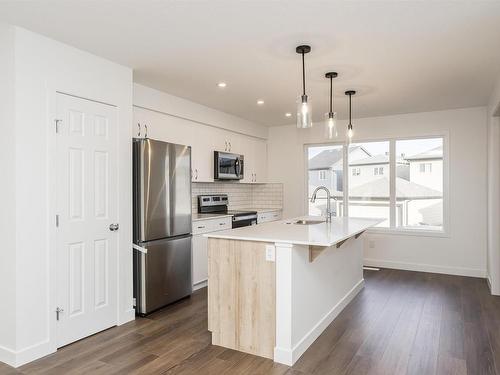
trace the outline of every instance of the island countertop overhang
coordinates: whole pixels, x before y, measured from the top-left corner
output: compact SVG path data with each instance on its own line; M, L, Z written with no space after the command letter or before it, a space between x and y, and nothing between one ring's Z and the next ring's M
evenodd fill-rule
M303 225L294 223L300 220L320 220L325 218L314 216L304 216L295 218L266 223L257 225L222 231L209 233L204 235L209 238L215 238L248 241L266 242L314 246L327 247L337 244L359 234L383 221L383 219L360 218L346 217L338 217L332 218L331 224L325 221L315 224Z

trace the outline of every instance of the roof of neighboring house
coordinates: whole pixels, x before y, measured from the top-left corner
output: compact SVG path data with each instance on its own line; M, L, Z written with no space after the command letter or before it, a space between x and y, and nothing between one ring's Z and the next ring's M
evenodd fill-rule
M439 146L421 153L416 154L405 158L407 160L414 161L412 160L433 159L442 159L443 157L443 145Z
M417 199L431 199L442 198L443 194L438 191L416 183L408 181L402 178L396 177L396 196L398 200ZM381 177L367 183L357 186L351 188L349 192L350 198L359 198L364 199L368 198L373 199L389 199L389 192L390 186L388 177Z
M340 148L336 148L322 151L309 160L309 170L320 170L331 169L332 166L341 160L343 156L343 152L341 146ZM360 149L370 156L370 153L360 146L357 146L349 148L349 153L351 153L355 150Z
M389 164L389 155L383 154L378 154L380 155L375 155L365 158L353 161L348 164L351 166L371 165L380 164ZM397 156L396 161L399 164L405 164L405 160L400 156Z

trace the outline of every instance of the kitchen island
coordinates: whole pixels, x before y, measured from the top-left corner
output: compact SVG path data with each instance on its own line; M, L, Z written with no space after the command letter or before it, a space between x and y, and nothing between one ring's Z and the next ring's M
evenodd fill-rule
M367 229L383 221L378 219L352 218L332 218L331 224L319 217L302 217L207 234L209 271L208 288L208 329L212 332L212 344L273 359L277 362L292 366L313 342L363 287L363 244L359 236Z

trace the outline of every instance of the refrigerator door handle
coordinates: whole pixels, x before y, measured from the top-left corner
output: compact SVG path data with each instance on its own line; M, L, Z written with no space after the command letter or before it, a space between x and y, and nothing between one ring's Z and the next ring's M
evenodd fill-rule
M132 244L133 249L140 251L142 253L147 254L148 251L147 248L142 247L136 244Z

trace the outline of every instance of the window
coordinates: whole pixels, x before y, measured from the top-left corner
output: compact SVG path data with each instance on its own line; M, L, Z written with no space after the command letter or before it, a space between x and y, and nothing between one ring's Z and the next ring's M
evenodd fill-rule
M389 163L389 141L382 142L368 142L352 144L349 147L348 159L350 165L356 165L358 170L365 168L369 171L373 168L374 174L368 173L360 177L352 178L348 181L348 190L349 194L348 203L348 208L349 216L357 217L378 218L385 218L386 220L378 225L380 227L389 227L390 204L389 193L389 179L383 176L383 168L378 166L373 167L373 164L380 164L385 162Z
M335 216L341 216L343 208L343 162L344 158L343 155L344 151L342 145L331 145L327 146L312 146L308 147L307 152L308 186L308 202L310 215L325 215L327 206L325 191L319 191L316 199L314 203L310 202L313 191L320 186L326 186L330 191L332 196L331 201L331 208Z
M420 168L420 173L431 173L432 171L432 163L421 163L419 164Z
M414 229L443 230L443 138L428 138L396 141L396 151L397 155L405 154L404 167L407 171L400 177L396 178L396 204L397 208L396 215L396 227Z
M434 231L443 232L444 226L446 192L444 188L445 165L444 137L428 137L426 138L400 139L369 142L361 142L349 145L307 146L308 176L308 196L309 200L316 187L323 185L329 188L332 194L332 208L337 216L347 215L352 217L381 218L386 219L378 227L409 231L413 233ZM326 210L326 195L321 191L315 203L309 203L309 215L324 215ZM321 170L329 172L327 181L321 179L322 175ZM344 158L348 158L345 163L348 178L344 182ZM395 152L392 158L390 152Z

